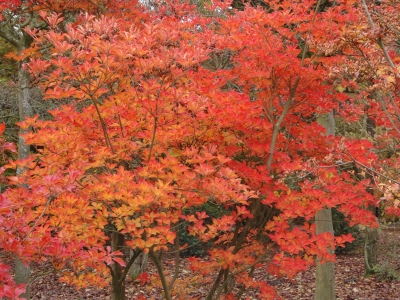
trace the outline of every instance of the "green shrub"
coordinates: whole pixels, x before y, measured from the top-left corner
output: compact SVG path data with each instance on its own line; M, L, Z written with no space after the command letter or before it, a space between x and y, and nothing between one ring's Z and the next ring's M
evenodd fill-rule
M212 241L206 243L199 240L194 236L190 235L188 231L188 226L189 226L187 222L181 222L179 225L179 238L181 246L187 244L187 247L181 251L181 256L185 257L192 256L202 256L206 254L208 249L211 245ZM221 206L216 204L211 200L200 206L192 207L183 211L183 214L187 215L202 211L206 212L209 217L205 220L204 218L205 224L211 224L212 218L219 218L223 215L227 213Z
M353 250L363 243L363 240L359 230L356 226L350 226L347 221L345 217L341 212L334 208L332 210L332 216L334 232L335 236L339 236L345 234L351 234L356 239L351 243L346 243L344 248L340 247L336 248L335 253L338 254L342 254Z
M383 263L378 265L373 268L373 272L375 275L376 276L382 280L387 281L399 281L400 279L400 274L392 267L388 264L387 263Z

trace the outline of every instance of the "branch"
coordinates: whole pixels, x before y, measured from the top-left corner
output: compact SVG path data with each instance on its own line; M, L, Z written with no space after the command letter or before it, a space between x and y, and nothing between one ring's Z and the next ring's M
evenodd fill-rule
M313 25L316 17L316 15L319 10L322 0L318 0L313 16L311 22L311 26L308 32L308 35L310 35L312 28ZM308 50L308 46L306 42L305 42L303 51L301 61L301 66L305 65L304 64L306 54Z
M247 266L240 268L235 271L231 272L227 278L223 283L221 287L219 289L219 293L218 291L216 299L220 299L220 296L222 292L230 280L232 278L236 275L245 271L248 269L252 269L253 268L259 263L264 262L264 257L265 257L267 253L265 253L259 257L255 262Z
M115 152L112 146L107 130L106 125L100 113L100 111L97 104L96 100L92 97L91 98L94 105L100 121L103 133L105 138L106 146L110 147L112 153L116 153Z
M387 51L385 46L380 36L377 41L377 42L379 46L382 50L387 61L393 69L395 66ZM361 0L362 3L367 16L367 18L370 24L373 29L376 29L376 27L374 23L368 8L366 3L365 0Z
M122 274L121 275L120 279L118 281L118 285L122 284L123 283L125 279L127 274L128 274L130 268L134 262L140 255L142 252L142 250L136 250L134 254L130 259L125 268Z
M385 113L393 127L400 136L400 129L397 127L389 113L385 105L381 96L379 95L377 95L377 99L380 103Z
M383 174L369 167L358 161L353 157L349 154L347 152L347 154L354 162L355 163L366 169L371 172L382 177L400 185L400 181L398 181Z
M149 253L154 263L155 264L161 280L164 291L164 295L166 299L167 300L172 300L167 282L164 271L162 265L159 260L155 254L153 249L151 249Z
M268 172L270 172L272 163L273 155L275 151L276 142L280 127L292 104L294 100L295 94L297 90L298 86L300 82L300 77L297 77L294 84L291 88L290 91L290 95L288 100L285 104L284 108L278 120L273 126L273 133L271 141L270 150L270 154L268 158L267 164L267 168Z
M217 277L206 298L206 300L211 300L213 299L213 295L215 292L221 280L223 273L224 270L221 268Z
M25 28L26 26L30 24L31 20L32 20L33 14L34 13L30 12L27 19L22 23L19 25L21 28Z
M53 199L50 198L47 202L45 207L44 209L35 222L24 238L23 241L25 241L29 236L32 232L38 223L40 219L41 219L48 208L50 204Z
M179 273L180 255L180 249L179 231L177 227L176 231L175 244L175 258L174 256L175 261L175 265L173 277L170 282L169 285L169 290L171 290L173 286L174 283L178 277Z
M152 152L154 145L156 133L157 125L157 118L158 117L154 116L154 125L152 137L152 141L151 141L149 153L148 158L148 164L150 161Z

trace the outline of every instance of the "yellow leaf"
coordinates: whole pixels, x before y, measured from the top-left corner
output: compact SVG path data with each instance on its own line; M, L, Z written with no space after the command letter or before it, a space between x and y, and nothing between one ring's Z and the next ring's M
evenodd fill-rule
M337 85L335 88L336 91L341 93L346 90L345 89L342 85L341 87L341 85Z

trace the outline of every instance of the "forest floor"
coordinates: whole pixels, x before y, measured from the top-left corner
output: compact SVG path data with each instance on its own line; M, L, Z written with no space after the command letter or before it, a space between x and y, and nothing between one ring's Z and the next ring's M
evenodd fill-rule
M386 227L381 232L379 240L379 273L369 277L364 277L364 262L362 252L362 244L350 253L342 254L337 257L337 261L335 265L337 300L389 300L400 299L400 224L395 227ZM110 289L85 288L77 291L72 287L58 281L57 275L53 274L37 278L32 285L31 296L32 300L74 300L91 299L110 300ZM293 300L313 299L315 290L315 268L299 274L292 280L269 276L266 280L271 285L275 287L282 299ZM177 282L182 288L190 293L182 299L204 299L204 295L210 287L206 285L200 286L190 286L190 280L193 276L189 270L187 261L182 259L183 267ZM157 288L147 288L132 280L127 280L126 288L128 300L135 299L141 294L147 299L162 299L161 290ZM241 299L257 299L257 295L251 291ZM155 267L149 263L149 275L155 274ZM255 275L259 278L265 277L265 274L259 273ZM165 268L168 269L168 265L172 266L172 260L169 265L167 260Z

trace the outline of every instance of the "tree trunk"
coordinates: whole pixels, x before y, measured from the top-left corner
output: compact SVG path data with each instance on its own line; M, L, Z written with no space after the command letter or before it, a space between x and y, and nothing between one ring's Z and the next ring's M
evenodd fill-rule
M131 278L135 278L139 275L145 272L147 268L148 258L148 254L143 252L142 252L132 265L129 270L129 275ZM131 249L130 251L130 257L134 256L133 255L133 251Z
M315 300L332 300L336 299L335 292L334 264L335 263L331 262L321 263L319 259L317 259L316 268L316 287ZM317 213L315 217L316 227L316 233L319 234L327 232L334 234L333 228L332 215L332 211L329 207L321 210ZM334 116L332 111L330 113L323 115L318 118L318 123L325 127L327 136L335 134L335 121ZM333 251L333 249L329 249L329 251Z
M377 250L378 232L378 228L371 228L367 227L365 231L364 253L364 259L365 273L366 275L370 275L375 273L375 268L377 264Z
M24 63L22 62L18 72L18 79L19 91L18 95L19 117L20 121L24 121L26 117L33 115L33 111L30 103L31 95L31 90L29 84L30 76L28 72L23 69ZM30 299L30 285L29 287L30 270L29 266L23 264L19 258L15 258L15 280L17 284L26 284L26 292L20 296L28 300ZM25 159L29 156L30 152L30 147L26 144L24 139L22 135L28 132L31 129L20 129L19 135L18 150L18 160ZM20 168L17 168L17 175L22 173L24 170Z
M18 97L19 117L19 121L23 121L27 117L33 116L33 111L30 103L31 95L31 90L29 85L30 77L29 73L23 69L26 61L21 61L18 73ZM19 26L13 26L14 22L9 22L10 15L0 23L0 36L17 48L17 51L20 52L30 47L33 40L33 38ZM30 300L30 289L29 284L30 268L22 263L19 258L16 258L15 263L16 266L15 271L15 280L17 284L26 284L26 292L20 296L24 298ZM30 153L30 147L25 142L21 135L29 131L31 129L20 129L18 145L18 159L24 159L28 157ZM39 15L35 13L31 16L29 24L24 25L30 28L42 29L47 26L45 22L39 21ZM17 167L17 175L22 173L23 169Z
M30 269L29 265L25 265L17 256L15 259L15 281L17 285L20 284L26 284L26 290L20 297L25 299L28 300L30 299L30 287L29 283L30 275Z
M125 300L125 276L123 268L117 263L111 264L112 283L112 300ZM111 247L113 252L118 250L122 251L125 244L124 236L117 232L112 233Z
M334 264L333 262L320 263L319 259L317 259L316 270L316 289L315 300L332 300L336 299L335 292ZM332 213L331 209L323 209L317 212L315 219L316 225L316 231L318 235L325 232L329 232L333 235Z
M367 227L365 231L364 252L364 259L365 275L370 275L375 273L375 267L377 266L378 244L377 244L379 233L379 228L371 228ZM376 125L373 119L366 117L365 122L365 128L371 137L375 136ZM377 208L371 205L367 208L376 216L375 210ZM366 174L366 178L370 178L373 183L372 176ZM374 189L367 190L372 194L374 194Z

